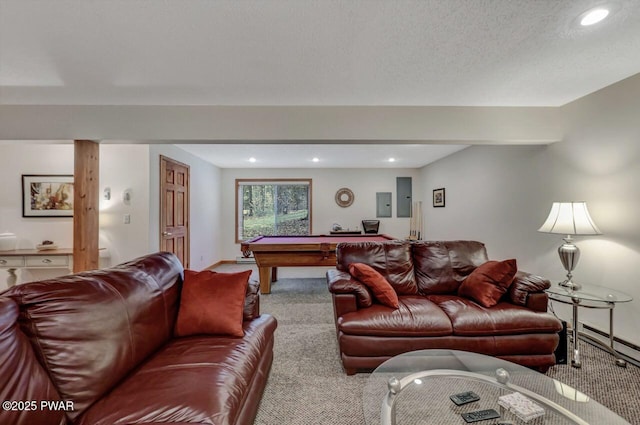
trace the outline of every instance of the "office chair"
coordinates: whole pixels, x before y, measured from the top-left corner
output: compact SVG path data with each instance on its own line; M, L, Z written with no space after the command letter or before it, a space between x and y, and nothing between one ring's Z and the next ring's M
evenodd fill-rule
M362 220L362 226L365 234L376 234L378 233L380 221L378 220Z

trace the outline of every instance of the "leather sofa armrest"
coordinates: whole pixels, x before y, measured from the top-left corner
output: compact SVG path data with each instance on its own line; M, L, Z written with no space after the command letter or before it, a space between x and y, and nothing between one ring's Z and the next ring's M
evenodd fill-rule
M536 311L547 312L548 296L544 291L550 287L550 281L540 276L535 275L522 271L518 271L512 284L509 289L509 296L512 303L526 307Z
M360 282L352 278L350 274L346 272L333 269L327 271L326 275L328 284L328 288L331 293L335 295L340 294L351 294L355 296L358 308L366 308L371 306L373 302L372 295L367 287Z
M545 293L530 293L527 299L526 307L534 311L541 312L547 312L548 302L548 295Z
M259 282L253 280L249 282L246 293L243 314L243 321L249 321L254 319L260 315L260 305Z

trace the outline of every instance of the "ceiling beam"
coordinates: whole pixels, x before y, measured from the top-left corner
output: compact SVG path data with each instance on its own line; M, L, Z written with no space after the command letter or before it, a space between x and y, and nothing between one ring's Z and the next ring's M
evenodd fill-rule
M69 140L82 139L99 140L180 143L219 143L223 142L266 143L370 143L375 142L483 144L549 144L562 139L562 125L559 107L485 107L323 106L106 106L0 105L0 140Z

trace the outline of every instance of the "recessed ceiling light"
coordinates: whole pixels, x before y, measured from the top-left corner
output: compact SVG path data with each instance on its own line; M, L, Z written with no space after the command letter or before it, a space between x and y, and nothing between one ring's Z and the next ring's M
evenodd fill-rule
M249 160L249 162L254 163L256 162L256 158L252 157L250 157Z
M392 157L388 159L388 162L395 162L396 160L396 159Z
M597 23L601 21L606 18L609 14L609 10L604 8L595 8L585 13L580 20L580 24L583 26L589 26Z
M319 158L315 157L313 159L312 157L312 162L318 162L320 161Z

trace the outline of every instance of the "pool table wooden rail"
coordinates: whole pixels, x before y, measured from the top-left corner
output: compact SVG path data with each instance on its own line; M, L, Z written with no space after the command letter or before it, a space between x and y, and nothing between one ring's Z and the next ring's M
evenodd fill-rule
M366 234L362 235L323 235L301 236L259 236L241 243L241 249L244 256L249 257L252 252L259 270L260 288L262 294L270 293L272 281L277 281L277 267L303 267L320 266L331 267L336 265L336 247L341 242L394 240L396 238L386 235L379 235Z

